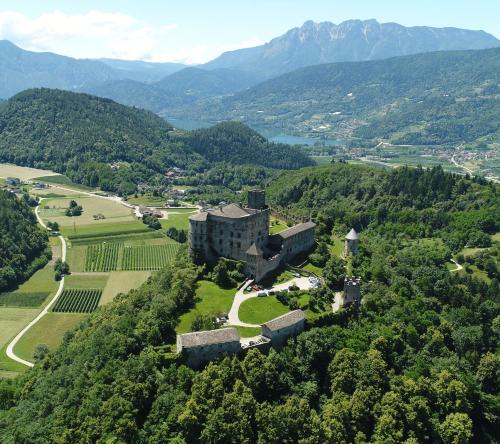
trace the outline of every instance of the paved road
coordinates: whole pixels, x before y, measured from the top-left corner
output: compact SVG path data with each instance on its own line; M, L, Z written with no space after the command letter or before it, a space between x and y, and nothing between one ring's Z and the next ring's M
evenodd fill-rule
M227 324L233 326L256 327L260 327L260 324L251 324L240 321L238 313L241 304L245 301L252 298L258 297L258 292L253 291L245 294L244 289L253 281L249 280L243 286L235 295L232 306L228 315L228 319ZM290 286L295 284L299 289L303 290L312 288L313 286L307 277L303 277L299 278L295 278L287 282L274 286L272 290L277 291L285 290Z
M30 328L38 322L42 317L46 315L53 304L61 294L64 288L64 275L60 281L58 289L54 296L50 301L38 315L37 317L24 327L8 345L6 351L7 356L11 359L32 368L35 364L21 358L14 353L14 348L18 342ZM61 242L62 248L62 253L61 257L62 261L66 261L66 243L63 236L58 236ZM35 214L39 223L45 228L47 227L39 215L39 206L37 206L35 210Z

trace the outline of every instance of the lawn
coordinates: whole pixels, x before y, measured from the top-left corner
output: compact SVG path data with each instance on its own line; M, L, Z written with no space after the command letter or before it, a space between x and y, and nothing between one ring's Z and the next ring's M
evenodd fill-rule
M17 363L8 358L5 353L5 350L8 343L18 332L22 330L24 326L37 316L41 309L25 308L12 308L0 307L0 370L9 371L23 371L27 368L24 365Z
M127 200L128 203L135 205L142 205L156 207L161 207L165 206L166 200L165 196L154 196L151 194L144 194L137 197L129 197Z
M87 246L83 245L71 245L67 250L67 255L66 260L69 265L72 272L83 272L84 270L86 253L87 251Z
M69 217L64 214L69 204L69 199L52 199L43 201L40 210L41 219L57 222L62 229L70 227L70 233L74 233L74 228L78 229L83 226L87 226L98 227L110 223L136 221L131 209L111 200L95 197L79 197L75 199L79 205L83 206L83 213L79 216ZM95 220L93 215L103 215L104 219Z
M251 327L235 326L225 325L220 328L224 328L233 327L237 329L241 337L244 338L253 337L261 334L261 328L259 327Z
M106 285L109 277L109 273L87 273L83 274L70 275L65 278L65 288L69 289L72 288L82 289L89 288L98 288L103 289Z
M161 222L162 229L166 230L171 227L176 227L174 228L188 230L189 228L189 224L188 220L191 213L186 213L184 214L169 214L168 219L160 219L160 224Z
M249 299L242 303L239 310L239 318L241 322L256 324L261 324L289 312L289 308L278 301L275 296L268 296L266 297L257 297Z
M271 216L270 223L269 235L277 234L289 228L285 222L276 218L272 217Z
M269 288L275 285L283 283L293 279L294 276L291 271L282 269L281 266L278 270L271 272L258 284L265 288Z
M330 249L331 253L335 255L340 257L342 255L344 248L344 241L337 237L333 237L333 242Z
M27 180L43 176L57 175L59 174L48 170L44 170L26 167L22 167L10 164L0 164L0 177L14 177L22 179Z
M191 324L197 314L210 315L216 315L222 313L228 313L230 309L236 292L236 288L228 289L223 289L212 282L203 280L198 282L198 287L196 291L196 300L195 307L190 310L189 312L182 315L179 320L180 321L176 329L177 333L185 333L190 331Z
M33 351L38 344L44 344L48 345L50 350L54 350L61 342L65 333L75 327L86 315L70 313L52 313L47 314L29 330L19 341L14 349L15 353L20 357L29 361L33 361Z
M127 293L131 290L137 288L147 280L152 273L151 271L116 271L110 273L100 301L99 305L103 305L112 301L117 294L122 293Z

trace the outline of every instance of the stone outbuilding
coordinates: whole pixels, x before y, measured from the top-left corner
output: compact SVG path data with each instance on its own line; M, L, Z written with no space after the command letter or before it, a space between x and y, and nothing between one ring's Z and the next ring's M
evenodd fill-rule
M303 331L305 327L305 315L302 310L298 309L285 314L265 323L261 325L262 331L262 335L270 339L273 346L278 347L282 346L287 339L297 335Z
M177 335L177 353L186 353L186 363L191 366L196 367L205 362L220 358L225 354L235 354L239 353L241 349L240 342L240 336L236 328L231 327L214 330L195 332Z
M353 277L346 277L344 281L344 290L341 296L339 306L346 306L354 304L357 305L360 303L361 295L361 278L352 276Z
M348 254L356 255L358 251L359 242L359 238L358 234L354 228L353 227L345 237L344 254L346 256L350 255Z

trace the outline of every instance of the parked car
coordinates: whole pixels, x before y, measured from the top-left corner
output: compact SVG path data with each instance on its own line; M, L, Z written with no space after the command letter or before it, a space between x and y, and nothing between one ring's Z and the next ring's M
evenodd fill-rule
M257 296L259 297L263 297L267 296L267 293L264 291L260 291Z

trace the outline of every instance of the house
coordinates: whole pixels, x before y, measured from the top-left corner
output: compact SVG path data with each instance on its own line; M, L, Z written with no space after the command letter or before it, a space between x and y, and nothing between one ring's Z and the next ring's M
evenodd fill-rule
M231 327L214 330L203 331L181 334L177 335L177 353L185 353L188 365L196 367L204 362L220 358L225 354L236 354L241 351L240 336L236 328Z
M139 206L138 212L139 217L150 216L154 217L161 218L163 217L163 213L158 209L144 206Z
M7 177L6 180L6 184L10 186L17 186L21 184L21 180L19 178L13 177Z
M265 323L261 327L263 336L269 338L274 346L279 347L289 338L297 335L303 331L305 327L305 315L302 310L298 309L285 314Z

